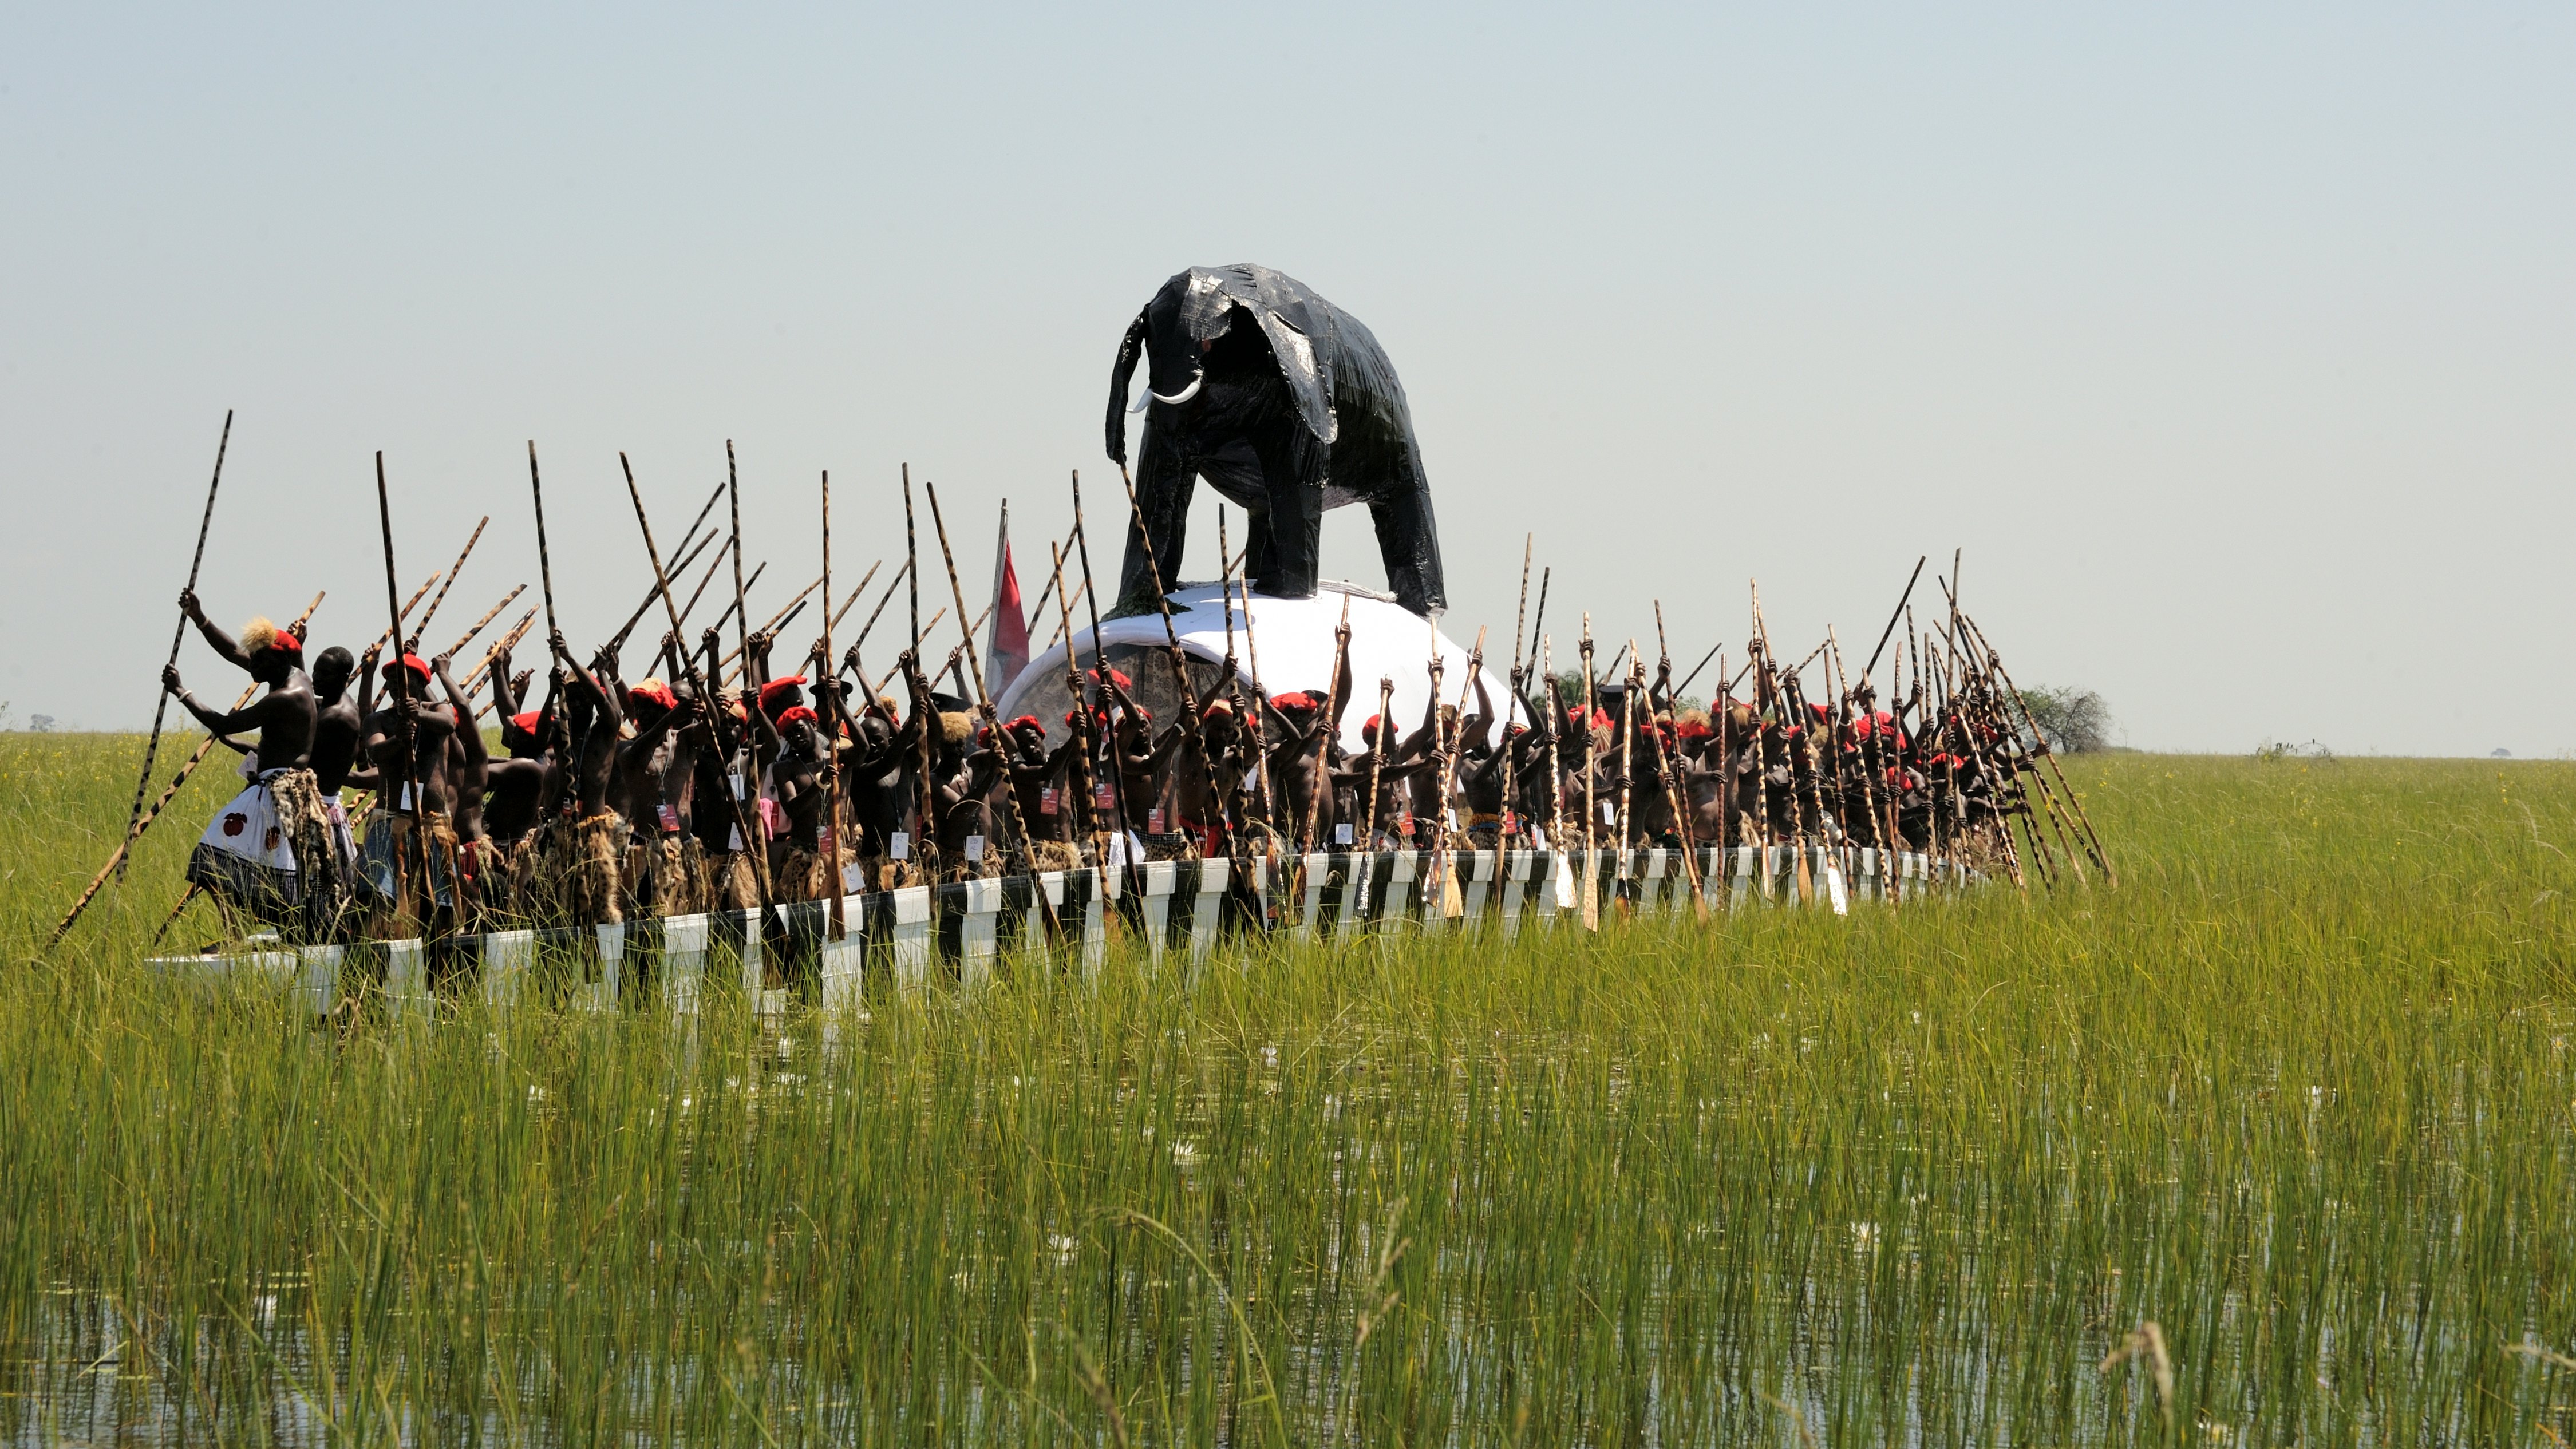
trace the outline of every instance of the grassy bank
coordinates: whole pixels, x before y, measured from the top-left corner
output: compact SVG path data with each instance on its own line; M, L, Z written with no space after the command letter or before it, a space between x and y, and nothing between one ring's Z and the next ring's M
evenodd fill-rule
M230 780L208 784L69 947L38 963L33 949L123 825L134 743L0 735L0 1431L27 1438L176 1433L222 1438L732 1442L1579 1443L2547 1442L2576 1423L2576 1343L2576 970L2569 965L2576 766L2108 757L2074 769L2125 876L2122 888L1829 919L1780 912L1521 943L1406 942L1248 955L1185 985L1116 960L1095 986L1040 976L770 1032L720 1011L687 1032L656 1018L540 1014L322 1032L253 1001L207 1002L137 968L193 832ZM2166 1353L2101 1367L2150 1320Z

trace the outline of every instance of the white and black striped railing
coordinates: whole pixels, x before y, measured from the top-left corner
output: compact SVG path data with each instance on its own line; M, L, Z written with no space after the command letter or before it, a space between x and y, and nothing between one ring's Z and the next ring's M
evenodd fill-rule
M1678 850L1596 850L1587 874L1582 851L1455 852L1444 866L1433 851L1331 852L1266 859L1153 862L1129 869L1123 882L1091 869L846 896L843 940L828 940L826 902L804 902L761 911L725 911L590 927L556 927L448 937L156 958L154 966L206 978L266 981L317 1014L378 995L390 1010L423 1009L439 997L479 996L497 1007L534 1003L605 1009L652 1000L677 1013L694 1012L709 989L732 992L767 1010L797 999L832 1009L857 1003L866 991L983 980L999 956L1037 953L1090 970L1103 959L1113 914L1154 965L1198 963L1228 935L1273 932L1300 941L1347 938L1363 930L1497 930L1505 937L1577 914L1587 888L1604 914L1646 916L1691 910L1691 871ZM1810 906L1840 913L1852 904L1931 895L1974 879L1972 871L1924 854L1809 848L1802 872L1797 848L1699 850L1700 890L1714 909Z

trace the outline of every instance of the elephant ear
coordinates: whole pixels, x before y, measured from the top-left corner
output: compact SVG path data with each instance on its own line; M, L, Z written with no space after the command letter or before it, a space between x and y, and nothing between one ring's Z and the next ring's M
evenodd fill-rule
M1328 444L1336 440L1339 426L1332 404L1333 382L1329 342L1318 346L1318 326L1329 322L1326 309L1300 284L1281 273L1255 264L1238 264L1209 274L1221 286L1225 304L1243 306L1254 318L1269 343L1303 421L1318 439ZM1193 301L1198 277L1193 277Z
M1294 397L1302 419L1320 441L1329 444L1337 439L1338 423L1330 402L1331 387L1311 339L1277 312L1256 309L1255 314Z

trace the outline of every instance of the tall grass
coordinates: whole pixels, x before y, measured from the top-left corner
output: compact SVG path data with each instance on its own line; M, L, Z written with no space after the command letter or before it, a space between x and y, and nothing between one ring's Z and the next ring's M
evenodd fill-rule
M121 894L50 959L34 948L121 826L134 742L0 739L0 1431L16 1437L719 1443L2542 1443L2576 1437L2576 975L2569 963L2576 768L2086 756L2072 769L2124 872L2122 889L1975 898L1840 921L1783 911L1529 940L1372 940L1348 950L1256 948L1182 981L1116 956L1096 982L1026 970L966 995L879 996L866 1016L765 1028L720 1003L691 1027L653 1012L481 1014L319 1029L254 998L207 998L136 965L170 900L187 826L154 841ZM2168 1357L2169 1401L2152 1350L2103 1367L2150 1320Z

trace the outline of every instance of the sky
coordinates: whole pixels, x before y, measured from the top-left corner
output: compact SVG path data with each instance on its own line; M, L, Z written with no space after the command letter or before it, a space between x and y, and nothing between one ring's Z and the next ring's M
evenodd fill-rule
M225 411L237 411L199 590L219 622L293 613L326 588L316 640L361 645L388 612L372 458L384 452L402 591L450 561L479 516L493 521L430 634L450 637L537 568L524 450L544 460L557 608L583 649L643 601L650 578L617 463L623 449L667 541L739 453L747 555L793 591L819 570L819 474L832 473L836 578L902 554L899 466L937 484L973 606L988 588L995 508L1009 499L1024 582L1071 522L1068 475L1080 469L1095 533L1115 539L1116 472L1102 450L1109 363L1129 318L1183 267L1256 260L1299 278L1370 326L1402 374L1433 486L1457 635L1507 648L1525 538L1553 574L1547 630L1562 661L1584 610L1603 639L1652 641L1658 600L1682 667L1719 641L1739 661L1756 580L1772 636L1868 650L1920 556L1919 619L1960 549L1962 598L2020 681L2097 690L2134 747L2229 752L2314 739L2339 752L2550 755L2576 750L2576 675L2557 668L2576 616L2565 560L2576 501L2576 11L2563 6L1191 7L140 7L105 4L0 10L0 620L0 691L10 728L146 726ZM1364 508L1329 516L1325 573L1383 583ZM228 698L240 681L192 639L180 659L191 686ZM1198 491L1190 575L1215 572L1214 493Z

